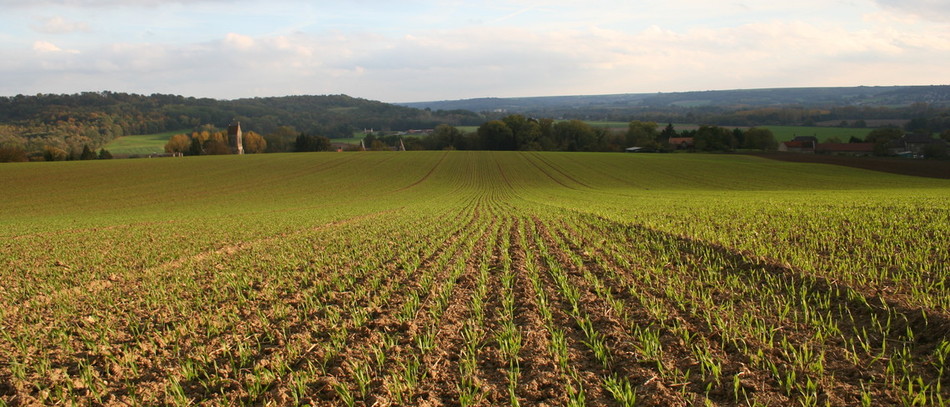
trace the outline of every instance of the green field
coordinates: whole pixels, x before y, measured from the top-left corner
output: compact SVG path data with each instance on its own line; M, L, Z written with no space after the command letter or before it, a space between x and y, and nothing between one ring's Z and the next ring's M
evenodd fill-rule
M165 153L164 146L173 135L178 134L187 134L191 132L187 130L176 130L167 132L144 135L135 135L119 137L107 144L104 148L114 155L140 155L161 154Z
M689 154L434 152L311 153L32 163L0 166L4 200L0 220L0 404L15 405L650 405L945 405L950 396L950 296L946 295L950 274L950 182L823 165L780 162L748 156Z
M834 137L838 138L843 143L848 143L852 136L863 140L872 129L868 128L853 128L831 127L801 126L775 126L769 125L767 126L761 126L771 130L778 141L788 141L797 136L814 136L818 138L819 142L826 142L829 138Z
M362 140L364 136L360 135L358 136L347 138L336 138L330 139L331 143L336 143L359 144L360 140Z

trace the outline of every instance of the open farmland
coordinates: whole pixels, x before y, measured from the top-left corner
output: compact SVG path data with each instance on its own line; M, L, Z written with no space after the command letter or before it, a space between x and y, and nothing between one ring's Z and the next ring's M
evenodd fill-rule
M37 163L0 166L4 200L0 217L0 404L407 405L946 405L950 398L950 281L950 182L815 164L778 162L748 155L452 152L314 153Z
M760 127L767 128L773 132L777 142L789 141L798 136L814 136L821 142L827 142L831 138L836 138L839 142L846 143L853 137L863 140L874 129L870 128L852 128L825 126L789 126L765 125Z
M191 132L187 129L161 133L140 135L132 135L119 137L113 140L103 147L112 153L118 155L140 155L161 154L165 153L164 146L173 135L178 134L187 134Z

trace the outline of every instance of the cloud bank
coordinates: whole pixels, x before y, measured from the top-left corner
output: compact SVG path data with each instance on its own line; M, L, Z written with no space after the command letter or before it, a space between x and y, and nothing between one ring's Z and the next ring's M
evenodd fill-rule
M670 91L770 87L938 84L947 81L943 67L950 66L950 31L904 13L899 18L882 8L868 8L866 13L845 18L829 15L811 19L784 18L760 9L759 13L769 19L720 16L715 21L682 25L669 20L634 20L637 24L615 24L565 12L544 20L550 11L526 3L501 6L471 23L379 27L346 18L331 20L333 9L301 9L302 20L276 20L274 30L259 29L267 14L200 35L200 40L180 40L167 34L174 28L154 27L148 33L87 43L82 38L96 35L88 23L56 17L36 18L30 31L41 36L17 47L0 40L8 57L0 63L0 74L18 79L0 83L0 94L108 90L230 98L295 94L345 93L361 97L397 102L494 96L521 96ZM111 0L61 0L47 3L101 5ZM298 22L308 19L345 22L337 25L323 23L313 27ZM454 12L438 8L431 15ZM224 1L200 0L207 6ZM143 6L166 2L140 1Z
M90 28L88 24L84 22L70 21L62 17L50 17L42 20L32 26L37 32L48 34L64 34L80 32L91 32Z
M909 14L917 17L942 23L945 25L950 25L950 2L942 0L876 0L877 4L886 9L899 13Z

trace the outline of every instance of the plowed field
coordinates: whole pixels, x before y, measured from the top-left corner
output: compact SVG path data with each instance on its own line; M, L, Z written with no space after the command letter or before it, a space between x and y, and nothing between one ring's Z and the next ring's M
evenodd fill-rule
M0 165L0 263L0 405L593 405L683 406L688 405L947 405L950 396L950 181L742 156L487 152L407 152L399 153L328 153Z

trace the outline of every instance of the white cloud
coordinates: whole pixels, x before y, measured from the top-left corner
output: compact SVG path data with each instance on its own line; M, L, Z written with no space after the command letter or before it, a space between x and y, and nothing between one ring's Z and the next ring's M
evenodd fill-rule
M43 41L36 41L33 45L34 51L41 52L60 52L61 50L59 47L49 42Z
M122 6L126 7L143 6L153 7L168 4L176 4L191 5L203 3L239 3L244 0L30 0L26 1L22 0L0 0L0 7L9 8L37 8L53 6L62 6L82 8L89 7L111 7Z
M0 77L15 77L19 80L0 83L0 94L94 90L173 93L224 98L309 93L342 93L394 102L475 97L670 91L762 87L946 83L941 67L950 66L950 32L912 16L870 8L853 14L847 25L830 16L819 18L770 17L723 21L724 12L708 24L696 15L684 16L700 23L685 26L669 19L632 19L630 24L614 24L629 17L631 5L616 1L617 13L595 8L579 13L607 15L610 25L583 15L568 24L570 6L537 8L529 1L499 5L489 1L493 13L481 21L508 16L492 23L442 25L408 24L378 28L372 24L332 25L285 24L284 19L263 28L250 23L216 24L214 30L189 33L195 23L146 27L163 35L148 37L137 32L116 42L94 17L69 15L73 18L96 22L97 32L70 42L23 37L18 44L33 43L33 52L21 45L19 52L6 48L3 54L17 63L0 62ZM52 31L73 32L83 25L63 19L39 20ZM114 0L46 1L57 4L103 4ZM659 3L647 0L644 12L655 17ZM551 16L554 9L559 18L532 20L536 15ZM683 7L699 0L679 0L672 3ZM133 4L160 4L158 0L133 2ZM173 6L164 17L176 17ZM81 42L92 36L99 41ZM183 38L203 38L181 42Z
M90 30L88 24L81 22L68 21L62 17L57 16L57 17L42 19L40 24L33 24L33 29L39 32L49 34L59 34L79 32L89 32Z
M77 54L80 52L76 50L65 50L50 42L44 41L34 41L32 49L38 53L44 54L49 53L60 53Z
M254 39L248 36L243 35L234 33L228 33L224 41L229 46L242 50L247 50L254 47L255 43Z

